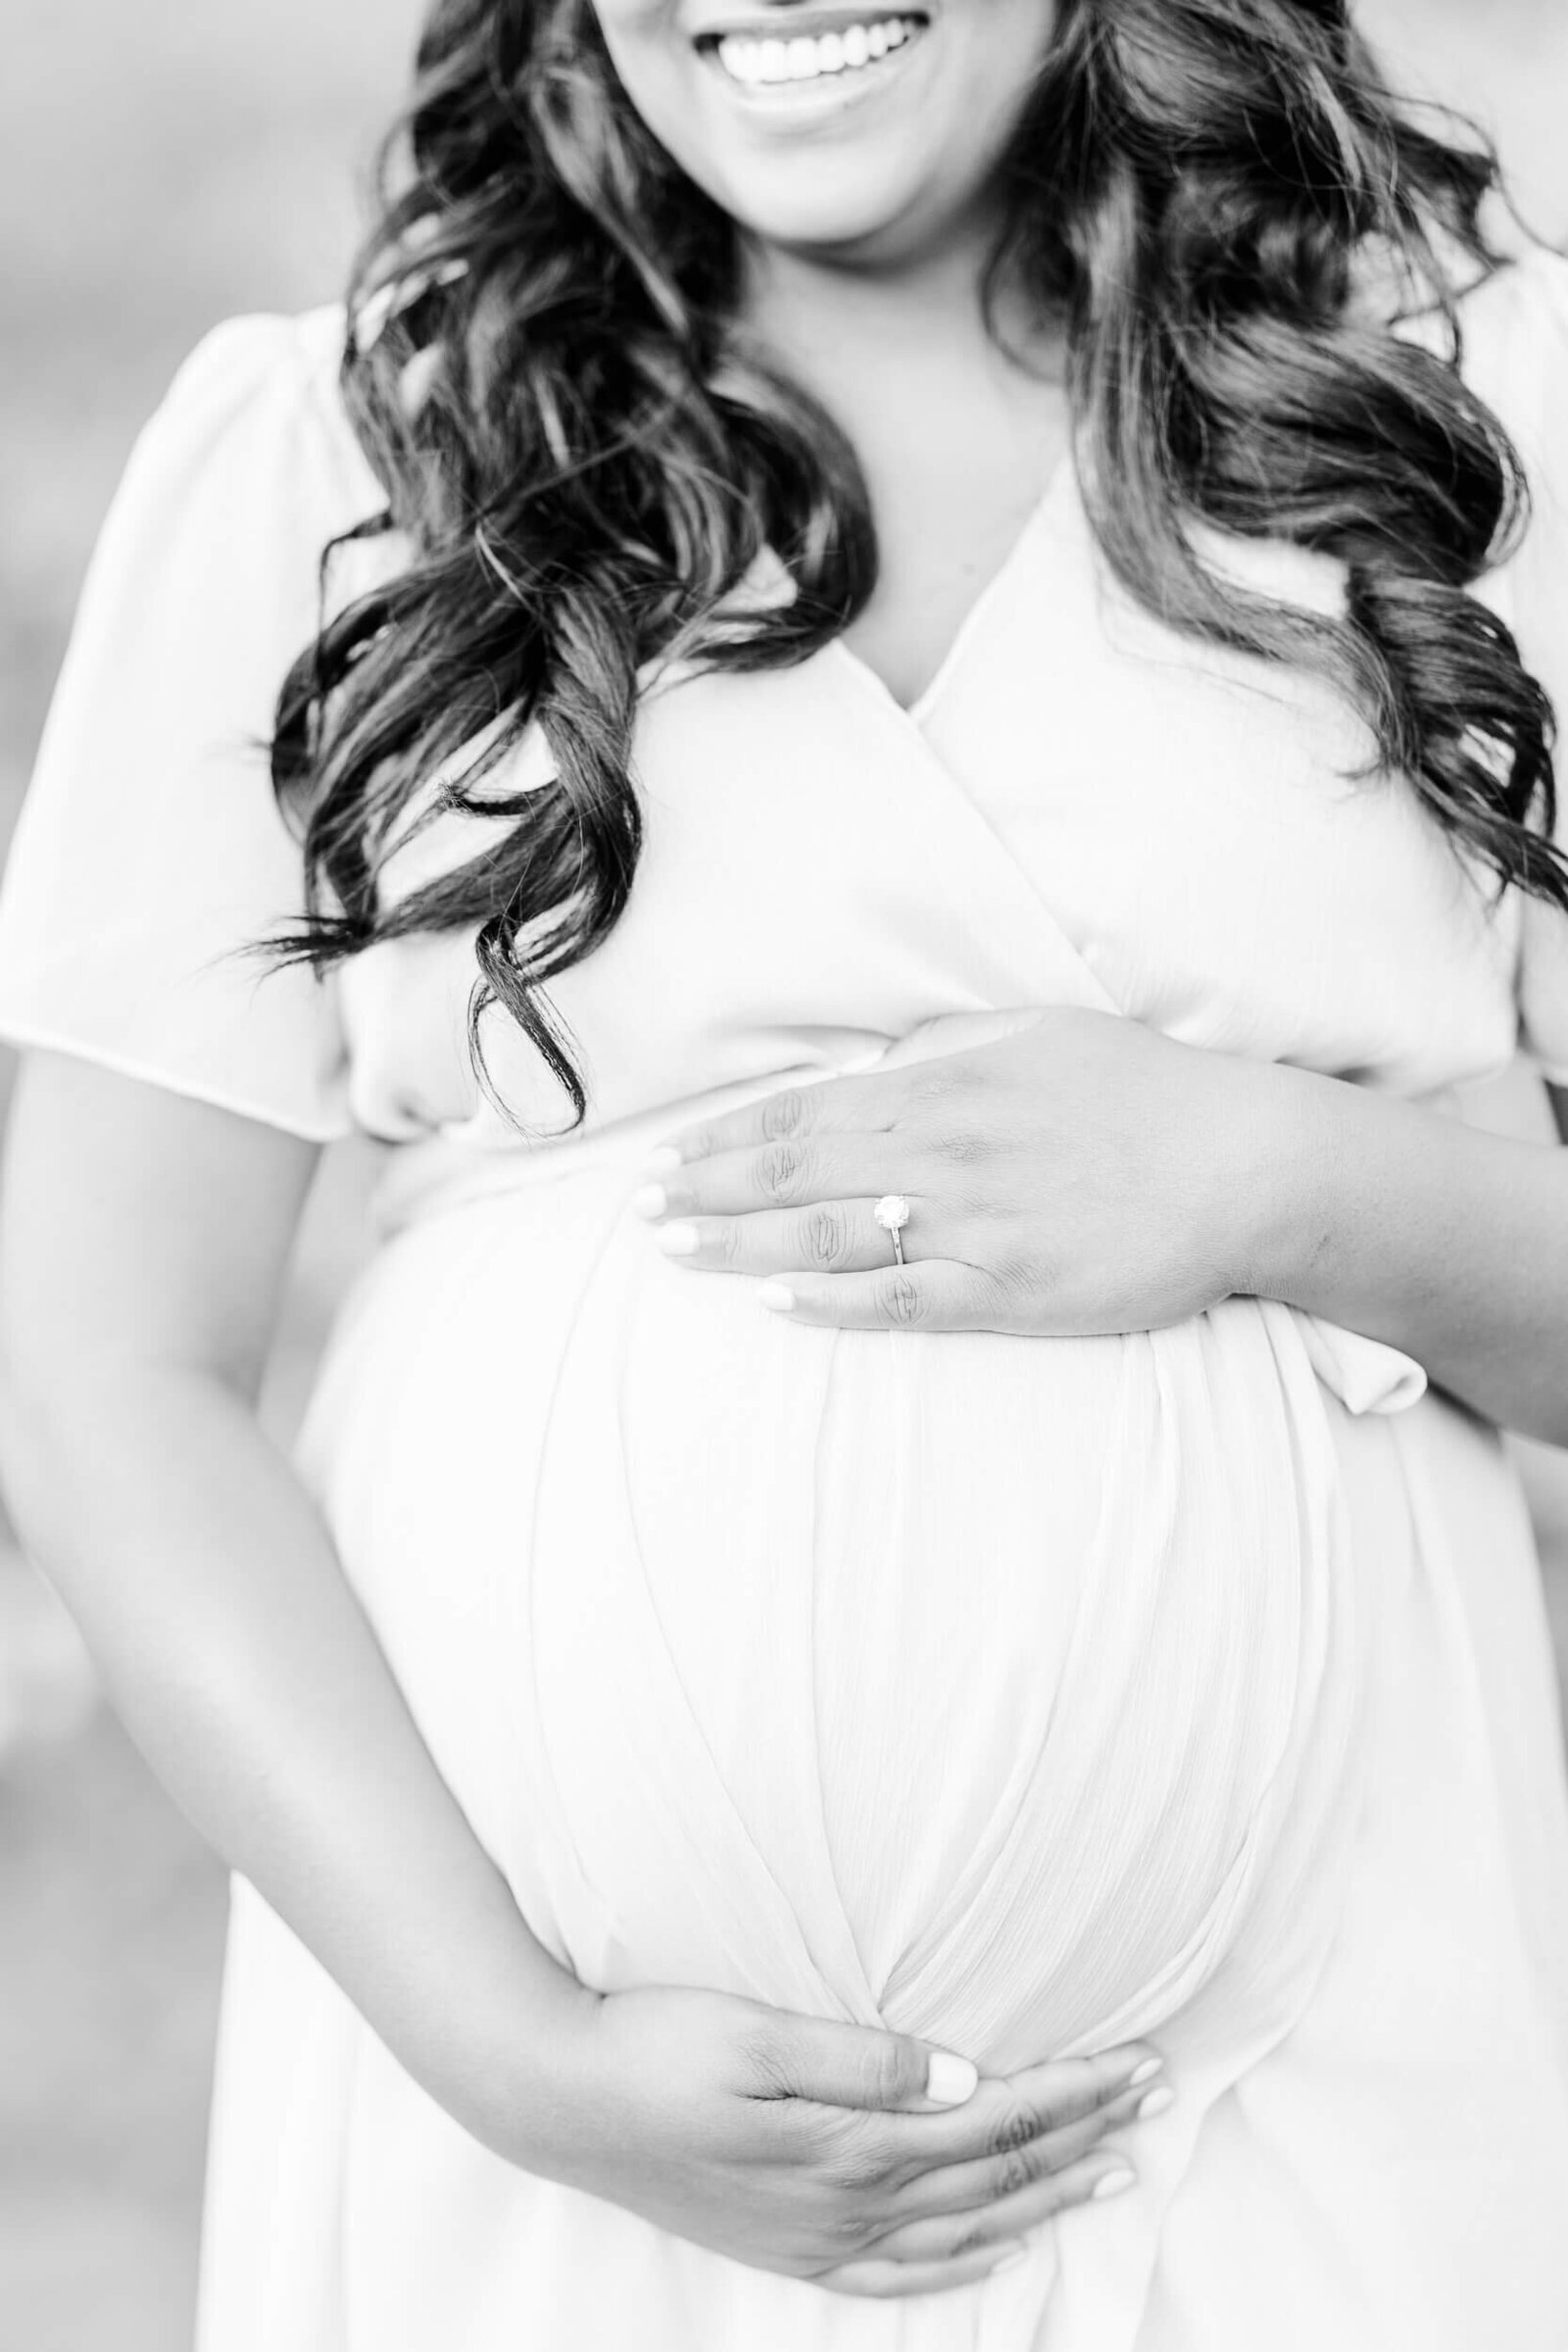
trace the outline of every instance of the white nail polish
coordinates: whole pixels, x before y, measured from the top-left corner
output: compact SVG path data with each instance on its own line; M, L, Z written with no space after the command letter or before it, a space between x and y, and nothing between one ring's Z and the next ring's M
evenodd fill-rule
M1094 2201L1105 2201L1124 2193L1136 2184L1136 2176L1130 2169L1122 2168L1106 2174L1098 2181L1092 2193Z
M640 1189L632 1198L631 1206L636 1214L647 1219L656 1219L663 1215L667 1207L667 1196L663 1186L651 1184Z
M1135 2088L1152 2080L1163 2070L1163 2060L1157 2057L1151 2057L1142 2063L1128 2079L1124 2087L1130 2089Z
M644 1162L643 1173L650 1177L662 1177L675 1172L683 1164L679 1150L673 1146L663 1146L655 1150Z
M664 1254L673 1257L687 1257L695 1254L701 1247L701 1236L697 1227L690 1224L677 1224L665 1228L658 1237L659 1246Z
M1145 2122L1168 2111L1176 2103L1176 2092L1168 2085L1162 2085L1151 2091L1137 2109L1138 2122Z
M797 1303L795 1294L784 1284L774 1281L769 1281L762 1284L758 1294L759 1303L768 1310L777 1313L788 1313L793 1311Z
M933 2101L944 2106L956 2106L964 2103L973 2095L978 2083L978 2069L969 2061L953 2053L934 2051L929 2062L926 2095Z

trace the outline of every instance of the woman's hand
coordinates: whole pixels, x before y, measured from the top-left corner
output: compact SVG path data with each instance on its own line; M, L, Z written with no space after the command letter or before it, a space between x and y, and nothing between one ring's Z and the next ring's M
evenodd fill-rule
M660 1224L662 1248L687 1268L771 1277L761 1301L806 1323L1075 1335L1134 1331L1178 1322L1253 1284L1288 1152L1291 1072L1177 1044L1130 1020L1092 1011L1050 1009L1000 1042L892 1069L789 1090L681 1134L654 1158L636 1207ZM873 1204L893 1193L909 1203L902 1271Z
M978 2080L971 2064L906 2035L797 2016L723 1994L661 1987L608 1995L590 2011L544 2101L528 2101L535 2143L543 2108L549 2145L531 2144L519 2159L530 2169L621 2205L662 2228L753 2267L798 2278L845 2294L885 2298L936 2292L980 2280L1017 2255L1023 2235L1063 2210L1132 2185L1132 2168L1105 2134L1170 2103L1157 2056L1147 2044L1033 2068L1004 2080Z

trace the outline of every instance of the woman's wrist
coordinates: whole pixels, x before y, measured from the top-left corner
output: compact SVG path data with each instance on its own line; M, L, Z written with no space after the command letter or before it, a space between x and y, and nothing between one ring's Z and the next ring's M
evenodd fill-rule
M559 1967L518 1924L528 1945L518 1947L515 1962L497 1974L482 2005L435 2029L430 2048L416 2054L414 2070L447 2113L476 2139L518 2169L544 2177L559 2177L561 2150L569 2143L576 2083L587 2063L593 2025L604 1998Z
M1335 1267L1344 1238L1347 1206L1356 1200L1356 1174L1364 1152L1366 1114L1377 1106L1353 1084L1283 1064L1261 1068L1238 1181L1239 1248L1243 1276L1235 1288L1250 1296L1274 1298L1315 1311L1335 1286Z

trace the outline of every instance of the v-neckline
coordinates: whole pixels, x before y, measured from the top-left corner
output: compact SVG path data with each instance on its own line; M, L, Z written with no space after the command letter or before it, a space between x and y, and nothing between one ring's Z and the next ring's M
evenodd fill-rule
M905 705L880 671L840 635L825 649L860 675L867 685L904 722L922 734L973 643L1019 569L1037 534L1061 493L1076 479L1070 439L1051 468L1041 493L1027 513L1007 550L967 608L928 682L910 703Z

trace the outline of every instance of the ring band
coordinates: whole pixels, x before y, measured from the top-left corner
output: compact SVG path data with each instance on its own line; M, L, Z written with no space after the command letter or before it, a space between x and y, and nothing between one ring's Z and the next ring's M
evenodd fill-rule
M877 1200L873 1211L875 1221L889 1233L893 1244L896 1264L902 1268L906 1262L903 1243L903 1230L910 1218L910 1203L906 1197L894 1193Z

